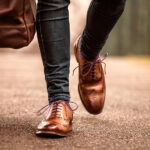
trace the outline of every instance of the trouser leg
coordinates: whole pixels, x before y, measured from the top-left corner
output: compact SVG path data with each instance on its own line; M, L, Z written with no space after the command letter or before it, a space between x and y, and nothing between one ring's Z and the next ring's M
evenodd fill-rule
M69 84L69 80L70 52L70 39L69 14L68 10L69 0L38 0L37 17L36 25L37 27L37 33L40 49L42 59L44 67L45 78L47 86L48 96L49 102L54 101L60 99L66 100L70 100Z
M97 56L98 56L107 39L110 32L116 23L123 12L126 0L92 0L92 1L89 7L87 15L86 25L83 32L82 36L81 45L81 51L87 59L93 59Z

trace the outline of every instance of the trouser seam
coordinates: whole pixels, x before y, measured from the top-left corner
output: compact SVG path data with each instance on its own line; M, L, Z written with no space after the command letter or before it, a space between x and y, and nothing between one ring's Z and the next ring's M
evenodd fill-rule
M41 22L40 17L39 15L39 22L38 20L39 24L40 31L39 29L40 32L41 42L43 49L44 54L43 52L45 60L44 65L46 68L46 59L45 48L43 40L44 42L43 37L43 35L41 29Z

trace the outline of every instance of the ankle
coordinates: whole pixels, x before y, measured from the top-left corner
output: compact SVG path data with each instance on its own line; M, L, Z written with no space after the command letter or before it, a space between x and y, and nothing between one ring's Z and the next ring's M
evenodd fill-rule
M82 57L87 60L90 61L98 59L99 58L98 54L97 56L90 56L90 57L87 55L82 51L80 51Z

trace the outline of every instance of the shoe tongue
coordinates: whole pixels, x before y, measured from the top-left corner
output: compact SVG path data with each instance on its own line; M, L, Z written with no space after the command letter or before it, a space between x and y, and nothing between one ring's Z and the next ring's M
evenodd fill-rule
M85 55L86 54L81 51L81 56L87 61L94 61L98 59L99 57L100 56L95 56L97 57L90 59L92 58L89 58Z
M54 103L52 107L51 114L50 118L51 117L58 117L61 113L62 109L63 109L61 105L60 107L61 103Z

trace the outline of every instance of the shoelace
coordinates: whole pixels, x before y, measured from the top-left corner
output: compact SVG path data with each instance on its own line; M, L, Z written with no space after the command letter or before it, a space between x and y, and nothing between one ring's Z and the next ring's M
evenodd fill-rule
M47 115L46 113L45 119L45 121L47 117L51 110L53 105L55 105L55 106L52 111L52 113L54 116L54 117L58 116L62 109L62 108L59 107L62 106L58 104L62 104L60 103L65 102L69 108L73 111L77 110L78 109L78 105L74 102L70 101L70 102L64 100L60 100L58 101L54 101L44 106L39 110L36 112L39 117L41 115L48 110ZM73 110L71 107L69 103L72 103L76 105L76 106Z
M99 57L94 61L88 61L88 62L81 65L79 65L76 67L75 68L73 71L73 76L75 71L79 66L83 66L81 73L81 76L87 76L91 71L92 73L92 79L94 79L95 75L95 64L98 63L103 63L104 65L104 72L106 75L106 63L104 61L108 55L108 53L106 53L102 59ZM84 70L87 68L89 68L87 72L85 73L84 74Z

